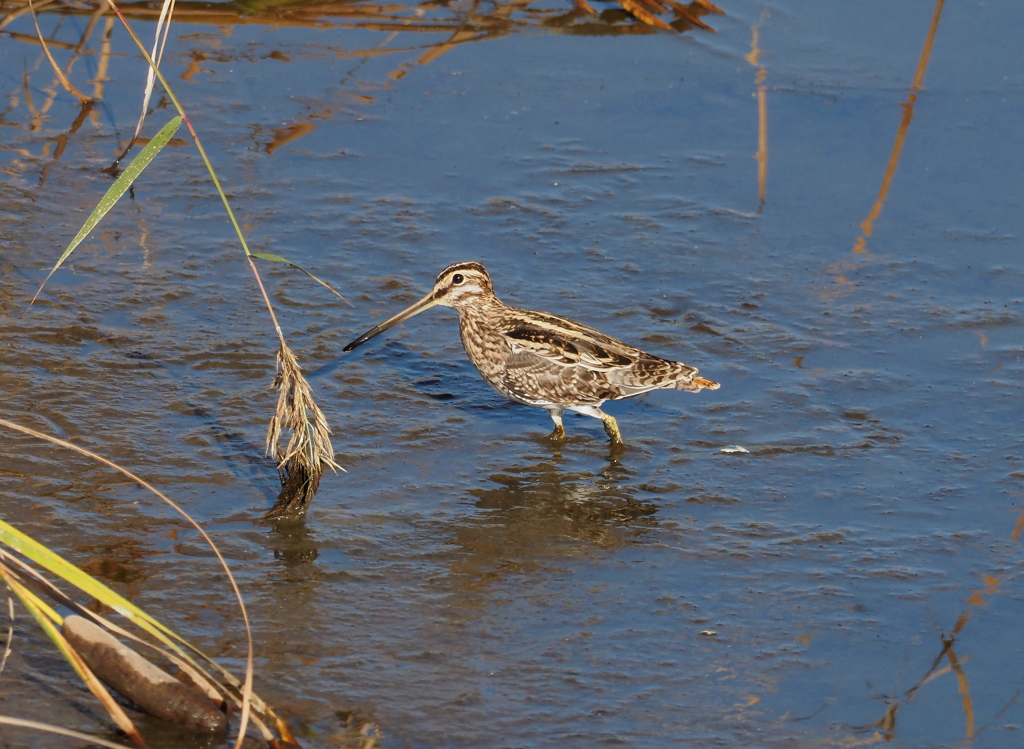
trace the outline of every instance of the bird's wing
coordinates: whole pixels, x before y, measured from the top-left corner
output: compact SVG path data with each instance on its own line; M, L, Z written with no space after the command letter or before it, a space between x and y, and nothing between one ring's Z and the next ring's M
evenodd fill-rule
M524 324L502 331L514 354L532 354L560 367L578 367L597 372L609 372L630 367L637 361L639 352L604 335L581 326L572 330Z
M540 392L554 403L596 403L690 382L698 370L694 367L652 356L586 326L542 313L531 312L508 322L500 331L512 352L505 362L503 385L519 399L536 403Z

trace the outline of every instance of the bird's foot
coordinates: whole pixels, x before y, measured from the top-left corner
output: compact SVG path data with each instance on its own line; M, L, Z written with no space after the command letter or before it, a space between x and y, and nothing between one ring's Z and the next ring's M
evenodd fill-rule
M556 424L556 425L553 431L550 435L550 439L558 441L564 441L566 436L563 424Z
M612 443L620 445L624 444L616 419L608 414L603 414L602 419L606 433L607 433Z

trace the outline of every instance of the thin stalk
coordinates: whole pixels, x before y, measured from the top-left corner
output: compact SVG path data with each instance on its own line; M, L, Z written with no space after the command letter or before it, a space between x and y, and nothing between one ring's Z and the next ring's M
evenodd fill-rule
M303 514L317 489L325 466L336 468L326 419L312 398L312 392L302 375L296 361L295 367L286 367L289 377L282 377L286 370L280 370L275 382L280 394L294 392L296 385L313 416L312 424L306 408L293 409L292 432L317 433L318 439L310 440L315 447L312 459L307 459L305 455L288 463L287 469L288 481L284 480L280 467L289 459L276 454L282 478L282 491L275 506L264 517L282 517L286 514ZM295 358L290 351L266 290L238 221L212 164L190 119L162 73L113 0L107 1L120 20L159 81L191 134L248 260L279 340L278 364ZM281 422L287 418L280 396L278 408L271 422L269 434L279 433ZM268 439L268 448L275 452L276 440ZM289 458L296 453L290 452Z
M252 255L237 219L213 166L189 117L160 70L113 0L107 0L112 10L118 17L159 81L184 122L207 169L216 190L221 199L229 218L247 258ZM275 325L275 329L283 346L285 344L284 337L255 265L250 259L250 266L262 291L264 300Z

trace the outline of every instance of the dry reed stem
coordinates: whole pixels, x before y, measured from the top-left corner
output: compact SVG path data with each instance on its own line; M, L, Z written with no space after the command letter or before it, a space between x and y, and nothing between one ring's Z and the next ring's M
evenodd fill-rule
M10 624L7 629L6 644L2 657L0 657L0 675L2 675L7 662L8 658L12 652L13 632L13 627L15 619L13 597L9 595L7 596L8 608L8 613Z
M296 358L288 347L268 294L253 259L257 256L250 251L241 227L196 131L174 92L154 61L113 0L105 0L120 20L174 105L187 128L206 167L243 249L274 325L280 344L277 359L278 372L273 385L279 392L278 405L269 425L267 439L267 454L275 457L282 483L282 490L275 504L263 518L302 517L318 488L325 466L340 469L335 460L326 418L313 399L312 390L303 377ZM286 428L293 431L286 450L280 448L280 437ZM244 701L243 724L248 715L248 701ZM307 416L313 414L312 424Z
M277 461L282 483L282 489L274 506L263 516L267 519L301 517L306 511L318 487L325 468L344 470L336 462L330 438L331 432L324 414L315 402L311 388L303 376L295 354L282 342L277 354L278 372L271 386L279 392L277 406L268 428L266 443L267 454ZM281 446L282 435L288 430L292 431L286 447Z
M124 744L116 743L94 736L62 727L35 721L22 719L6 716L0 716L0 725L8 725L50 733L80 740L92 745L102 746L111 749L131 749Z

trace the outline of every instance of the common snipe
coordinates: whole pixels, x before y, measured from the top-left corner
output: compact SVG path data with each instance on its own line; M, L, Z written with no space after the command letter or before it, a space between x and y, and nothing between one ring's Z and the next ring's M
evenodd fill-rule
M577 322L551 314L507 306L495 296L490 277L483 266L475 262L459 262L442 270L431 292L410 307L378 325L344 347L349 352L379 334L437 304L458 310L462 342L471 362L491 386L513 401L546 409L556 425L552 437L562 439L565 435L561 416L566 409L600 419L613 443L623 442L616 420L599 408L606 401L629 397L656 389L675 389L693 392L718 389L720 384L698 376L696 367L655 357Z

